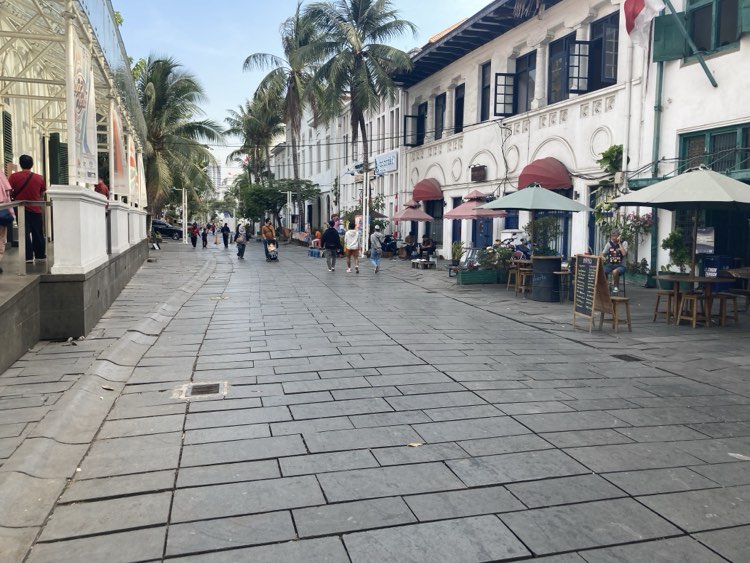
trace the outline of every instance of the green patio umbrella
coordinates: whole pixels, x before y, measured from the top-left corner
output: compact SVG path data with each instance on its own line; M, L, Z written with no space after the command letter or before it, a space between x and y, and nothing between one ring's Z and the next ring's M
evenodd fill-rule
M697 233L697 215L699 210L728 210L732 209L750 211L750 186L723 174L717 173L703 166L671 178L616 198L611 202L619 206L649 206L673 211L678 210L693 210L693 219L691 273L695 272L695 264Z
M589 207L557 193L538 184L532 184L527 187L483 205L478 209L494 209L531 211L531 237L534 241L533 224L533 211L561 211L565 212L594 211Z

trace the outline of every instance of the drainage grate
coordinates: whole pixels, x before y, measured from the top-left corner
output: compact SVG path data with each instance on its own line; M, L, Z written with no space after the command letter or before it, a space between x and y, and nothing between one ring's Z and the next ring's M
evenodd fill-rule
M612 357L626 362L637 362L642 361L642 359L628 354L619 354L615 355L612 355Z
M220 383L210 383L208 384L195 384L191 385L188 392L187 396L199 396L217 394L220 392Z

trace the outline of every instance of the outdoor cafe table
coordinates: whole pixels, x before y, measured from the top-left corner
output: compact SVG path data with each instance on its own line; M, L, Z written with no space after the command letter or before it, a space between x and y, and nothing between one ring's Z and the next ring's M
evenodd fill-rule
M680 311L681 305L680 301L681 297L680 282L692 284L699 283L703 284L706 301L706 305L709 318L712 310L712 285L719 283L726 283L726 278L689 275L678 275L658 275L659 280L674 282L673 287L675 306L674 313L675 323Z

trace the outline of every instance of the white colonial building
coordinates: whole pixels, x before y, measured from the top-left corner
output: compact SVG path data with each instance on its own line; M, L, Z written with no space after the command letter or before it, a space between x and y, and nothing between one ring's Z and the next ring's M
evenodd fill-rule
M436 37L412 55L413 71L394 77L403 88L394 104L386 102L367 119L373 177L372 194L385 196L385 214L391 217L407 199L414 198L435 221L388 227L402 235L412 231L433 236L443 257L449 257L452 240L479 247L522 229L529 219L529 212L510 212L506 218L453 220L444 216L476 189L492 199L536 183L594 208L603 201L701 163L744 180L750 178L750 108L739 101L750 86L750 58L750 0L711 0L674 2L681 19L707 59L707 66L719 85L715 88L677 30L673 14L656 18L652 48L635 46L626 32L621 2L606 0L546 0L539 11L518 16L510 0L497 0ZM321 225L329 215L359 206L362 192L361 143L352 144L348 114L327 125L304 120L300 152L301 174L321 186L321 199L308 205L314 228ZM559 214L562 233L556 248L564 257L589 250L599 252L604 242L593 213ZM749 263L747 216L739 212L731 214L705 213L700 226L716 227L716 253L734 255ZM646 233L638 249L640 257L658 265L669 260L658 244L673 228L689 219L661 211L656 240ZM626 157L623 174L609 175L597 162L608 148L621 144ZM291 176L291 156L285 152L276 156Z

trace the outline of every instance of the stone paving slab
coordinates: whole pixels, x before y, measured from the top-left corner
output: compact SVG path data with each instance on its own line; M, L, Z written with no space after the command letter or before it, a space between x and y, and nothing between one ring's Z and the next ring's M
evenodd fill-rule
M515 559L530 553L495 516L482 516L477 517L391 528L386 530L362 532L344 535L344 541L352 561L365 562L400 561L405 562L493 561L507 559Z
M290 513L285 511L263 514L177 524L170 526L166 550L166 556L182 555L187 553L210 552L223 549L286 541L296 538L297 534Z
M338 534L366 529L384 528L416 522L416 518L404 501L397 497L384 498L332 504L323 506L292 510L299 537L306 537Z
M82 561L97 561L122 562L160 559L163 553L166 530L166 526L147 529L113 533L92 537L47 543L37 543L31 552L27 561L37 563L78 563Z
M631 499L602 501L532 510L501 515L503 521L534 554L541 555L639 541L646 539L681 535L680 530ZM548 530L554 530L554 536Z

